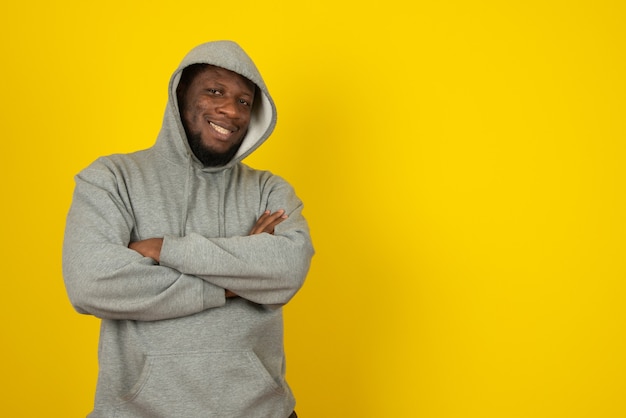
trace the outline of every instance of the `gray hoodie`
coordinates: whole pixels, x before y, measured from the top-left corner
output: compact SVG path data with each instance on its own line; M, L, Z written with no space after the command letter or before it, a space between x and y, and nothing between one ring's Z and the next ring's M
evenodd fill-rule
M63 251L63 273L68 295L76 311L102 318L99 352L99 375L94 409L89 417L152 417L191 418L196 417L285 418L293 411L295 400L286 382L283 343L282 308L304 283L313 253L308 227L302 215L302 203L286 181L266 171L255 170L240 162L267 139L276 124L276 107L255 65L238 45L227 40L199 45L186 56L169 81L169 98L161 131L154 146L144 151L100 158L78 174L72 205L68 214ZM192 63L208 63L234 71L253 81L258 88L248 132L236 156L224 167L205 168L190 151L180 119L176 91L182 70ZM257 219L266 210L284 209L289 218L276 226L274 235L265 233L247 236ZM164 236L159 264L128 248L129 242ZM225 288L242 297L225 298Z

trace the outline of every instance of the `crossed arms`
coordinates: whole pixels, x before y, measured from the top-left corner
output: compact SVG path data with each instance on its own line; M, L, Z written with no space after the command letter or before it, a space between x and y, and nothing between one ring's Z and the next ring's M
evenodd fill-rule
M262 213L246 235L213 238L194 233L167 235L133 242L136 221L122 175L109 160L104 160L77 175L73 202L68 215L63 251L63 274L70 300L78 312L108 319L157 320L176 318L223 306L227 298L236 295L255 303L265 305L279 305L287 303L302 285L307 274L313 252L307 224L302 215L302 204L289 185L281 179L273 177L264 182L262 205L267 208L282 208Z
M273 213L267 210L261 215L251 230L248 235L254 235L262 233L274 234L274 227L288 218L283 209L281 209ZM144 240L136 241L129 244L129 248L136 251L145 257L149 257L156 261L156 263L160 263L160 256L163 243L163 238L150 238ZM238 296L233 292L226 289L225 294L226 298Z

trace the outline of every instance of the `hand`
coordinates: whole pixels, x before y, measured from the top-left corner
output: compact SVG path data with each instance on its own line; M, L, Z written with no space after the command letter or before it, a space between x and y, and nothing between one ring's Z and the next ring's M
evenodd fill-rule
M274 234L274 227L283 221L288 218L284 210L281 209L273 213L268 210L265 211L257 221L249 233L249 235L261 234L261 233L265 232L270 234Z
M132 242L127 246L131 249L136 251L145 257L153 258L158 264L160 261L160 254L163 242L163 238L151 238L143 240L140 241Z

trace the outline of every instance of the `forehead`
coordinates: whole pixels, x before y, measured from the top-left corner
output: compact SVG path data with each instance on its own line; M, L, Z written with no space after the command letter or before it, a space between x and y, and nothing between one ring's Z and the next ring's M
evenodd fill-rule
M214 82L225 85L236 86L251 94L255 91L255 86L253 82L235 72L216 66L208 66L195 75L192 81L192 84L201 84Z

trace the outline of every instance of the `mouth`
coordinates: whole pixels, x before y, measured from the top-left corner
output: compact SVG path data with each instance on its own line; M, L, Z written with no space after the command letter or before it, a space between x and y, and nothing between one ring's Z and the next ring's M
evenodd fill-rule
M209 121L209 125L218 133L222 135L229 135L233 133L235 131L231 131L231 130L216 124L213 122Z

